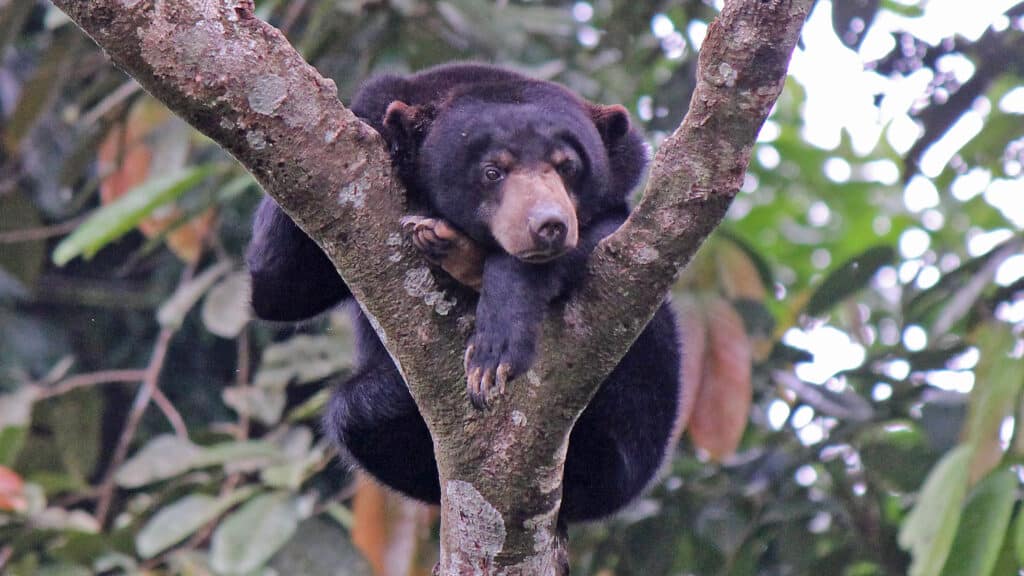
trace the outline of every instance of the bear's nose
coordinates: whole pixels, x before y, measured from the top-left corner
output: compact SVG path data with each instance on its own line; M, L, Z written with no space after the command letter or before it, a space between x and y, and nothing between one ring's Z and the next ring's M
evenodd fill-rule
M560 250L564 246L568 230L568 223L566 217L558 210L548 208L538 210L528 218L528 226L535 245L540 249L553 252Z

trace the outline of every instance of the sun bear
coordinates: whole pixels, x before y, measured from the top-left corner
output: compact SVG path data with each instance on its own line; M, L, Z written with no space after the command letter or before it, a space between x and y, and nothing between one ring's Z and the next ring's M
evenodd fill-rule
M402 224L416 246L460 282L479 290L474 331L465 348L468 399L481 410L532 364L542 319L580 284L586 259L600 240L617 229L630 213L626 198L638 182L647 162L647 150L624 107L591 104L559 85L483 64L448 64L408 76L386 75L369 80L354 98L351 110L385 137L398 175L409 190L411 203L425 207L428 215L408 218ZM643 491L674 447L681 388L681 345L671 308L664 303L596 394L571 433L566 459L560 521L569 522L597 519L617 511ZM324 426L345 453L379 481L413 498L438 504L440 491L431 438L397 368L365 318L357 312L358 370L334 389ZM258 209L247 259L252 279L253 305L258 317L290 322L310 318L351 295L325 254L267 197Z

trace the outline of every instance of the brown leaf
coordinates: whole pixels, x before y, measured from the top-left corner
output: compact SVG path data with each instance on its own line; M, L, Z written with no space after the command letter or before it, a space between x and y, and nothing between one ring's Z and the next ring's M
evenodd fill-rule
M167 109L150 98L143 98L134 106L125 123L108 133L101 144L98 154L99 170L104 176L99 188L103 205L112 202L151 177L154 165L163 163L159 153L161 147L154 145L154 139L159 138L159 133L173 117ZM215 212L211 207L166 234L165 242L169 249L184 262L193 263L197 262L205 245L205 240L214 224ZM151 216L141 221L138 228L148 238L159 236L182 217L183 211L177 206L171 205L157 211Z
M27 501L24 492L24 483L21 477L11 469L0 466L0 511L10 512L11 511L22 511L26 509L27 505Z
M751 367L752 357L751 345L741 318L728 302L720 298L715 297L704 300L707 333L702 376L689 426L690 437L695 446L706 451L713 460L720 460L733 454L737 450L747 423L752 399Z
M353 515L355 520L351 531L352 541L372 566L375 574L379 576L416 576L429 574L435 559L425 559L423 552L429 546L427 542L431 526L436 515L433 509L390 491L363 475L358 480L359 484L353 499Z
M718 275L725 296L731 300L742 299L748 299L760 302L766 298L766 290L759 272L751 258L742 250L731 242L718 242L715 248Z
M695 297L687 295L676 299L675 304L677 315L677 321L683 344L682 372L681 376L683 384L680 394L680 409L673 435L674 440L686 429L691 417L703 379L707 332L706 319Z

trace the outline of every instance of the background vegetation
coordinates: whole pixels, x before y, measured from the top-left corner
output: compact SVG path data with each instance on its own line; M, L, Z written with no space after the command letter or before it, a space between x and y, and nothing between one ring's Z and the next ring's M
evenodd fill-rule
M1014 575L1024 563L1024 525L1019 508L1024 431L1020 431L1024 305L1024 140L1022 5L1014 5L986 31L933 38L925 0L820 2L812 20L831 17L832 52L818 52L810 41L799 58L818 67L797 67L758 145L747 181L726 222L680 281L675 300L684 315L696 407L688 433L659 486L622 515L572 532L573 567L578 574ZM427 574L436 559L432 511L385 493L340 465L319 432L318 416L330 386L351 367L350 333L341 311L298 328L250 322L242 257L259 190L228 156L177 120L109 65L99 50L46 1L0 0L0 570L15 574ZM697 44L716 9L705 2L340 0L263 2L256 7L350 98L360 81L378 70L408 71L455 59L498 61L566 84L591 100L627 104L655 147L687 110ZM829 143L814 135L830 117L850 117L838 100L816 116L813 80L838 53L864 64L876 82L876 137L867 144L852 127Z

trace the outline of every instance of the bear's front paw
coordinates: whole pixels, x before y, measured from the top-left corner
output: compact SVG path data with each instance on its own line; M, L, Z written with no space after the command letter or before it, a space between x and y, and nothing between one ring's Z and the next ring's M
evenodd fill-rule
M514 338L510 333L477 333L471 338L465 354L465 368L467 376L467 391L472 405L481 410L486 409L492 396L496 394L503 394L508 383L527 369L534 347L531 338Z
M473 241L443 220L413 215L402 218L401 223L404 233L430 262L439 266L459 283L479 291L482 281L484 253Z
M443 220L415 215L402 217L400 222L404 233L413 243L418 250L432 263L440 265L447 256L452 246L451 238L457 233Z

